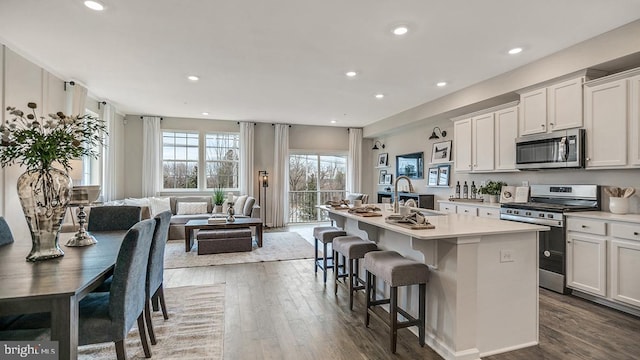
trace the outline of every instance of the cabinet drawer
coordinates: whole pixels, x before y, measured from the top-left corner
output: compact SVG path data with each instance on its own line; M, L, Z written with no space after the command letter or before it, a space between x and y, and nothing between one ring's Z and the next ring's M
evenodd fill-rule
M448 213L456 213L456 205L450 204L441 203L440 206L440 211Z
M634 240L640 241L640 225L614 223L610 224L611 236L619 238Z
M606 235L606 226L605 222L597 220L588 219L572 218L567 219L567 231L573 231L580 232L597 235Z
M500 217L500 209L496 208L487 208L479 207L478 210L478 216L481 217L499 219Z
M477 207L469 206L458 205L457 207L457 211L455 211L459 214L468 215L477 216L477 212L478 208Z

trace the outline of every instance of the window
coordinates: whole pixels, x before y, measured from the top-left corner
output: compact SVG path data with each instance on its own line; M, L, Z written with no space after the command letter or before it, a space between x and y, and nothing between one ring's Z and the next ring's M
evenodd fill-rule
M102 171L104 159L104 146L98 149L95 149L99 155L98 155L97 159L87 155L83 156L81 161L73 161L73 169L71 173L72 179L81 181L78 185L101 185ZM84 114L99 118L98 114L86 108ZM105 134L101 134L104 141Z
M215 134L206 134L206 188L209 189L220 187L228 189L235 189L239 187L238 175L239 173L239 134L235 133L219 133Z
M163 130L163 148L162 152L163 164L163 190L179 190L194 189L209 190L219 187L229 190L237 189L239 182L238 178L239 170L239 133L208 133L204 134L197 132ZM198 169L205 169L204 172Z
M199 134L197 133L170 131L163 131L163 149L162 153L163 161L163 189L198 189L198 184L199 143Z
M346 193L346 171L347 157L339 155L297 154L291 154L289 160L289 170L290 182L289 201L290 205L289 218L290 223L328 220L323 212L319 212L316 206L323 204L334 197L344 198Z

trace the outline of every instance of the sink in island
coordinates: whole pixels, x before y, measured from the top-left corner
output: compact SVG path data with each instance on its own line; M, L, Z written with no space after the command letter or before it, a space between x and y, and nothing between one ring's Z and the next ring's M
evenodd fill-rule
M435 228L416 230L386 222L385 218L394 212L384 210L380 217L364 217L341 210L321 206L337 224L349 233L375 241L383 250L394 250L406 257L426 263L431 269L430 279L427 285L426 318L426 343L445 359L470 360L538 344L538 231L548 231L548 227L529 224L455 214L440 214L432 210L424 214ZM399 291L399 302L415 316L418 312L418 286L412 286ZM375 291L389 295L383 283L379 281ZM385 204L377 204L383 210Z

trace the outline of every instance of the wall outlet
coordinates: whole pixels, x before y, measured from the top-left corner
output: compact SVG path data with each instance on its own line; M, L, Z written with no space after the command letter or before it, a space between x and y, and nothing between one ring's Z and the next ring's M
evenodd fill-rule
M500 251L500 262L503 263L508 262L512 262L515 260L513 250L509 249L504 249Z

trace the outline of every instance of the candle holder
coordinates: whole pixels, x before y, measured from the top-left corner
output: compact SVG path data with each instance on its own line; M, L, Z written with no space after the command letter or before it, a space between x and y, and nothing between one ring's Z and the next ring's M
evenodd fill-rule
M100 192L100 186L73 186L72 191L70 206L78 206L78 212L77 216L79 225L79 230L65 245L69 247L78 247L92 245L98 242L96 239L86 231L85 226L87 214L84 210L84 207L94 202L98 199Z

